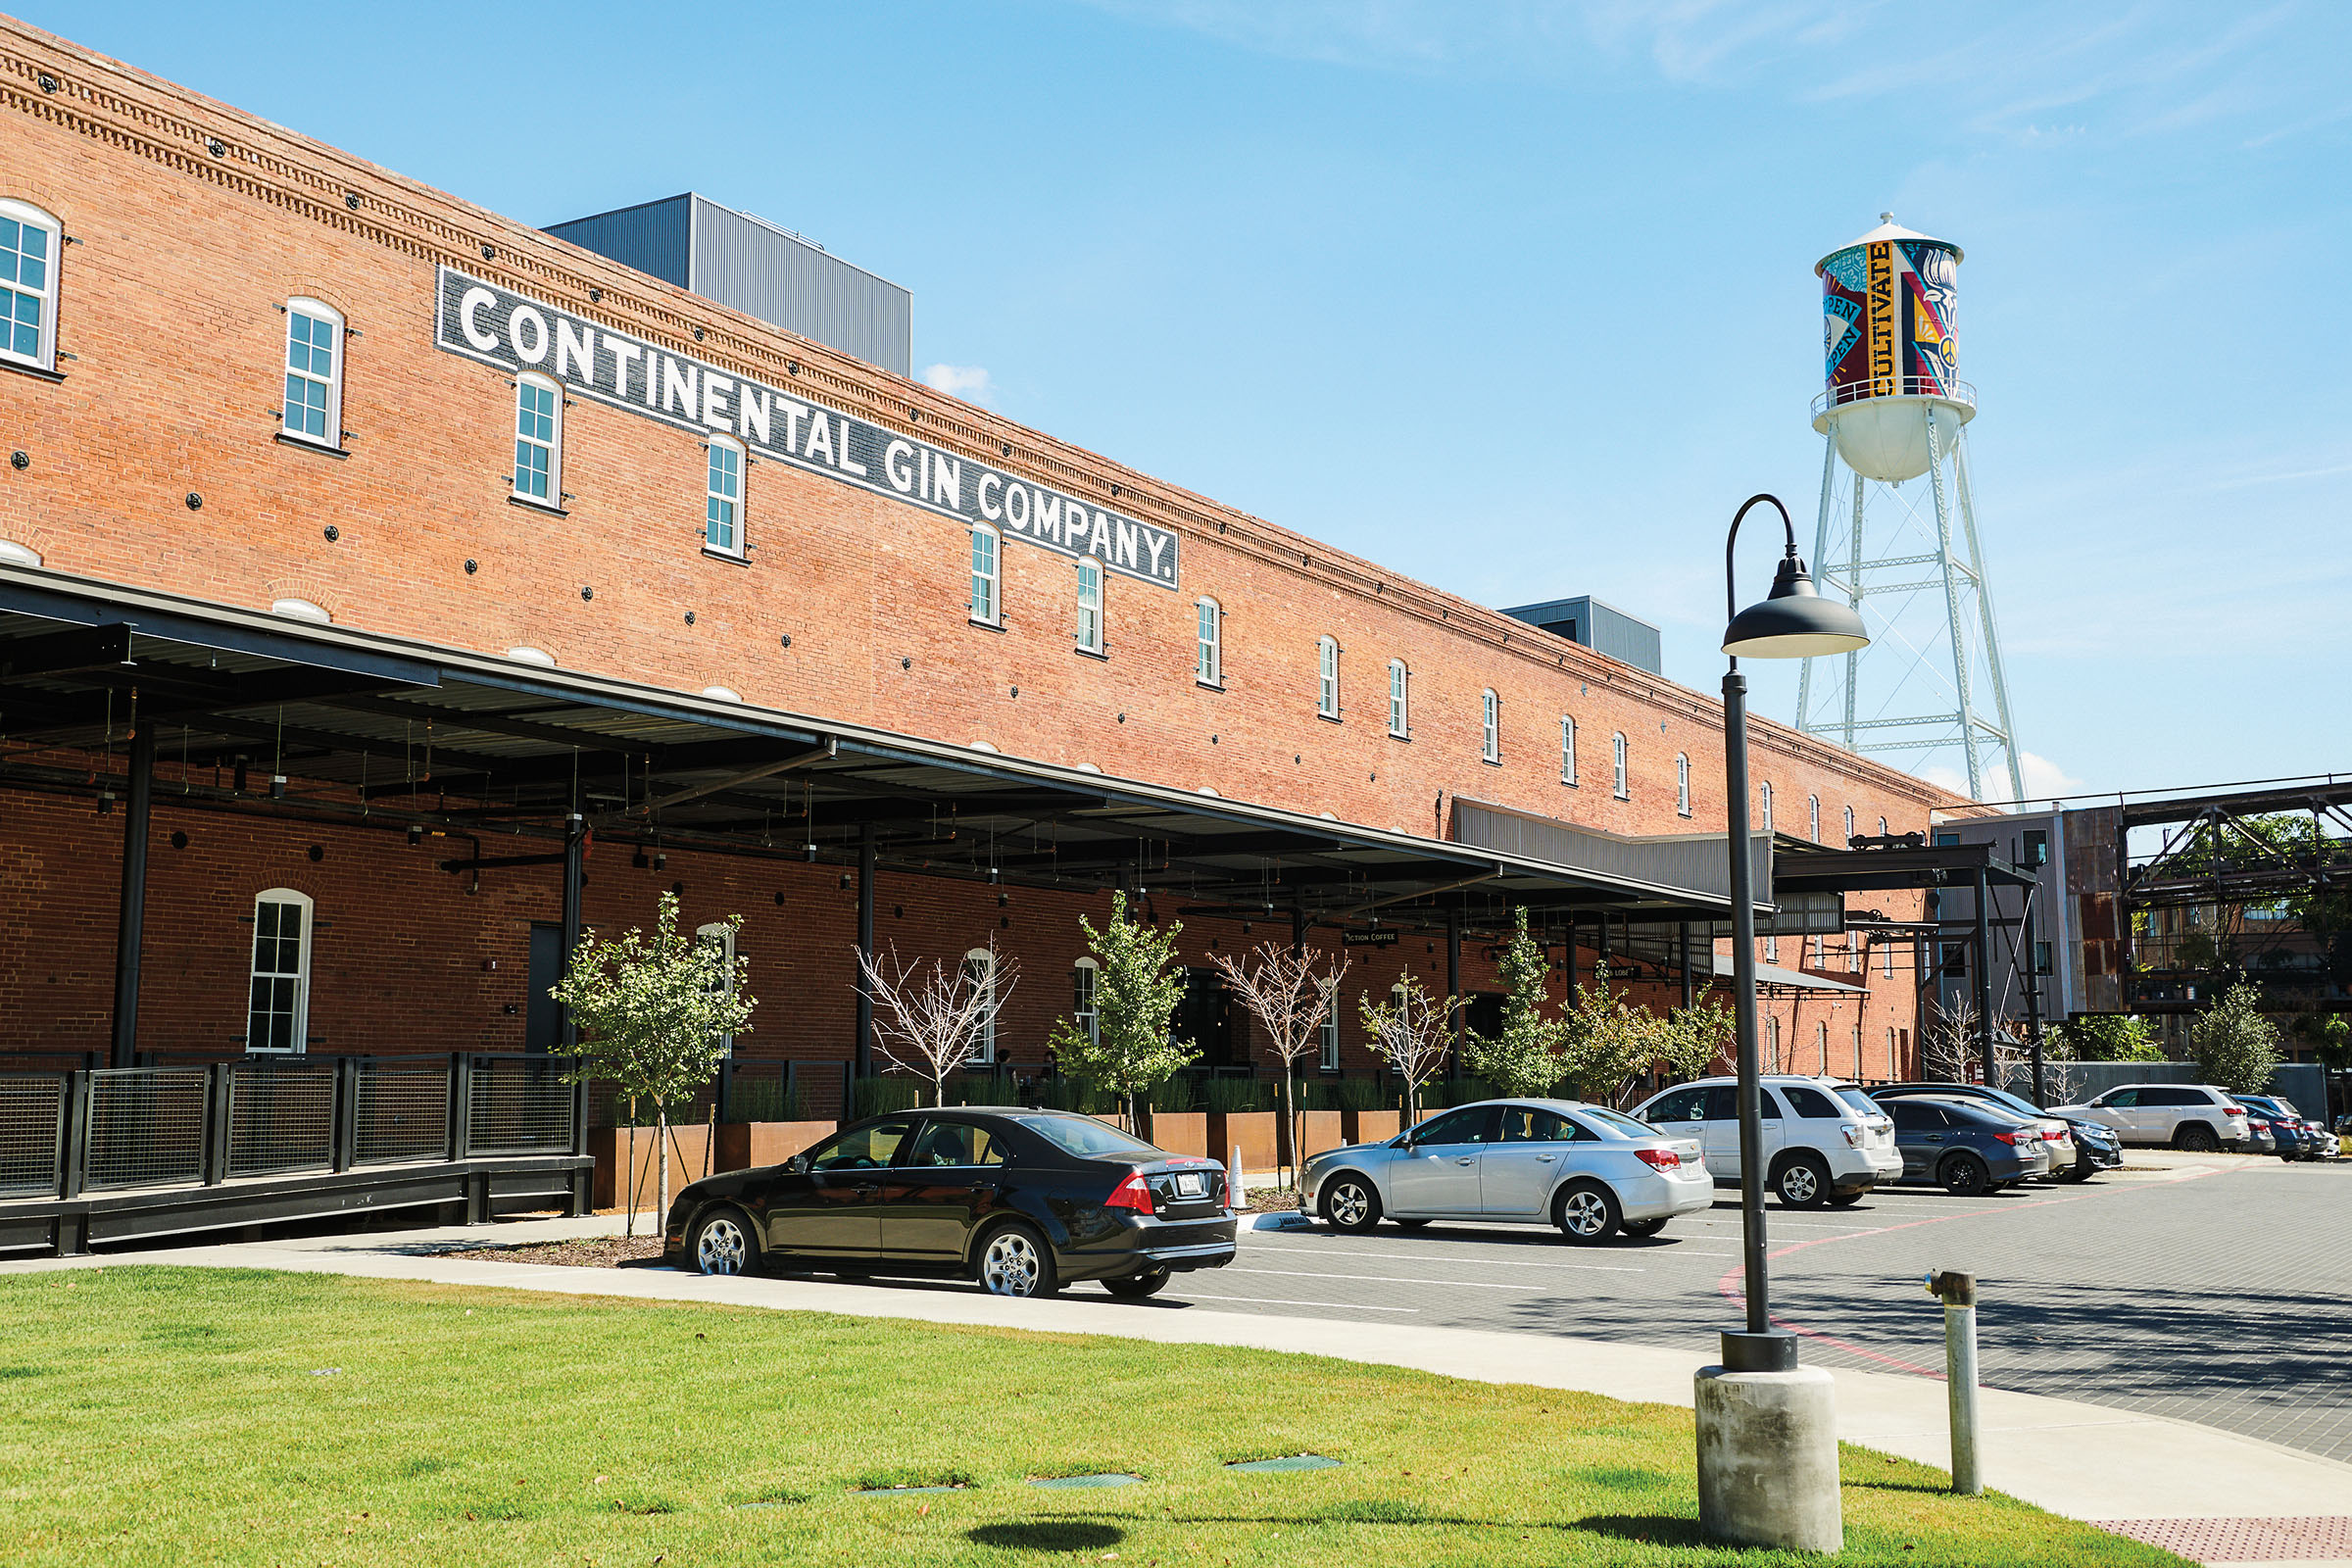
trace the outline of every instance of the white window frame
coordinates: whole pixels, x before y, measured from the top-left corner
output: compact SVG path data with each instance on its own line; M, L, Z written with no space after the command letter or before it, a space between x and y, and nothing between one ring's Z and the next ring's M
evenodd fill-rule
M1571 715L1563 714L1560 721L1561 729L1561 784L1571 787L1578 787L1576 739L1577 729L1576 722Z
M1482 760L1488 763L1500 764L1499 727L1499 699L1494 691L1490 688L1482 691Z
M547 375L525 370L516 376L514 429L515 452L510 475L513 496L521 503L555 511L563 510L562 469L564 401L563 388ZM551 436L545 440L523 433L525 388L548 394L552 404ZM531 447L545 454L547 467L545 496L534 495L524 484L523 448Z
M1818 795L1808 795L1808 836L1811 841L1817 843L1821 842L1821 807Z
M1214 597L1203 596L1197 600L1197 640L1196 680L1199 685L1222 689L1222 607Z
M1686 817L1691 816L1690 763L1687 754L1677 754L1677 814Z
M1409 666L1402 659L1391 659L1389 669L1388 733L1395 738L1409 739Z
M17 282L0 283L0 291L36 299L35 352L29 356L16 351L13 307L0 334L0 360L54 372L56 356L56 330L63 243L62 221L44 210L14 199L0 198L0 216L45 233L48 239L42 286L29 289Z
M1079 650L1093 654L1102 654L1105 646L1104 574L1101 562L1092 558L1083 558L1076 563L1076 612L1075 645Z
M736 947L736 930L734 926L721 922L712 922L697 927L696 936L697 943L710 944L719 948L730 985L735 972ZM735 1047L735 1035L731 1032L721 1032L718 1038L721 1054L732 1057Z
M1850 847L1850 842L1855 835L1856 821L1854 809L1850 806L1844 808L1845 842L1838 847L1843 848Z
M1337 1074L1341 1070L1340 1004L1337 992L1319 1026L1319 1071Z
M1341 717L1340 701L1340 646L1335 638L1327 634L1319 639L1318 654L1317 713L1321 717L1336 720Z
M1622 731L1612 735L1614 797L1621 800L1630 800L1629 743Z
M315 433L295 425L293 416L296 405L290 396L281 400L281 432L290 438L333 450L341 450L340 411L343 381L346 323L342 314L319 300L298 296L285 302L286 326L280 369L288 385L280 390L289 393L295 389L290 383L298 381L321 388L323 407L318 411L323 428ZM297 369L294 365L296 323L303 320L328 328L328 373L322 377L307 367ZM315 335L305 347L314 352L318 346Z
M703 547L712 553L734 559L744 559L747 549L744 521L744 505L749 457L744 445L730 437L713 436L706 444L706 513ZM732 492L722 489L720 470L722 453L732 457ZM724 542L713 537L714 531L723 527L727 536Z
M285 1055L307 1054L308 1010L315 929L315 902L309 895L280 886L256 893L252 906L253 936L248 945L248 970L246 1050L249 1054ZM265 904L298 908L301 928L297 941L297 961L294 971L260 967L261 916ZM255 1044L253 985L256 981L292 982L289 1042L285 1047ZM275 1016L278 1010L273 1006L268 1015Z
M983 1023L978 1037L962 1064L968 1066L993 1066L997 1060L998 1039L996 1010L992 1007ZM976 982L993 1002L997 975L995 956L988 948L976 948L963 955L961 962L965 975L970 976L977 970Z
M1884 953L1883 972L1885 977L1890 979L1894 977L1895 943L1888 941L1883 943Z
M993 627L1003 624L1003 539L997 529L985 523L974 523L971 528L971 558L967 613L973 623Z
M1100 1014L1099 1004L1100 962L1090 956L1077 958L1073 965L1073 1017L1076 1024L1085 1031L1091 1043L1100 1047Z

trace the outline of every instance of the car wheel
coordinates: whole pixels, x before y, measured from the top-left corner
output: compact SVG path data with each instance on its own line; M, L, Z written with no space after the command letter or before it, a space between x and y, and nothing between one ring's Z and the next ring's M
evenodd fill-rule
M1382 1207L1378 1194L1367 1178L1348 1172L1335 1178L1324 1187L1320 1204L1323 1216L1335 1229L1352 1235L1372 1230L1380 1220Z
M1830 1178L1828 1169L1818 1156L1807 1153L1788 1158L1773 1175L1773 1186L1782 1202L1791 1208L1808 1208L1820 1206L1828 1198L1830 1191Z
M2186 1152L2210 1152L2220 1150L2220 1140L2212 1128L2201 1122L2190 1122L2182 1125L2176 1132L2174 1142L2176 1147Z
M759 1264L750 1221L737 1208L720 1207L705 1215L697 1223L688 1242L687 1252L697 1271L705 1275L724 1276L755 1272Z
M1621 1226L1621 1209L1611 1191L1599 1183L1587 1181L1572 1184L1562 1189L1553 1203L1553 1220L1568 1241L1578 1245L1595 1245L1608 1239Z
M1621 1228L1625 1234L1638 1238L1652 1238L1662 1233L1669 1221L1665 1216L1651 1219L1635 1221L1631 1220L1622 1221Z
M1941 1182L1947 1192L1956 1196L1979 1196L1992 1189L1988 1168L1979 1156L1963 1152L1949 1155L1940 1168L1939 1174Z
M994 1232L983 1245L978 1270L979 1280L991 1294L1019 1298L1050 1297L1057 1292L1059 1284L1050 1249L1036 1231L1024 1224L1012 1224Z
M1145 1274L1103 1281L1104 1288L1114 1297L1129 1299L1140 1299L1155 1294L1165 1286L1172 1276L1170 1268L1161 1267Z
M2058 1178L2064 1181L2076 1183L2086 1182L2095 1174L2095 1167L2087 1161L2078 1160Z
M1832 1192L1826 1200L1831 1206L1842 1208L1854 1205L1867 1194L1867 1188L1843 1193Z

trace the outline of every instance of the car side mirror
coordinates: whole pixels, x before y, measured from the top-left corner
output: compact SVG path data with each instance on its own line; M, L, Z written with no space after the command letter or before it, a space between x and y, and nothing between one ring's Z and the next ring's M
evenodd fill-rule
M807 1174L809 1168L808 1160L807 1154L794 1154L785 1163L786 1170L794 1174Z

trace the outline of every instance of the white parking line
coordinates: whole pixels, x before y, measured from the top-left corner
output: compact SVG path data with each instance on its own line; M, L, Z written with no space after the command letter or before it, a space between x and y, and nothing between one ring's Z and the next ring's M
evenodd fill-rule
M1596 1264L1474 1257L1458 1259L1490 1266L1512 1266L1534 1268L1592 1270L1614 1272L1642 1272L1643 1268ZM1313 1256L1339 1256L1372 1258L1388 1261L1417 1261L1428 1262L1456 1260L1444 1254L1424 1252L1404 1253L1316 1248ZM1239 1272L1278 1272L1269 1270L1238 1269ZM1368 1278L1359 1276L1332 1276L1350 1278Z
M1186 1300L1239 1302L1253 1304L1281 1304L1307 1307L1374 1311L1396 1313L1417 1313L1419 1308L1366 1305L1362 1303L1316 1301L1208 1295L1187 1292L1179 1298Z
M1436 1287L1522 1291L1537 1287L1498 1283L1477 1282L1420 1277L1363 1276L1324 1270L1310 1271L1251 1268L1229 1266L1227 1273L1315 1278L1337 1283L1401 1283ZM1641 1268L1609 1268L1609 1272L1646 1272Z

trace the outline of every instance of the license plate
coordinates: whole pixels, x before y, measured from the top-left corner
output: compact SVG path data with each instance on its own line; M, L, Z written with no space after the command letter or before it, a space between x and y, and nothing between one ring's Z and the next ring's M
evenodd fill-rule
M1200 1197L1205 1195L1205 1177L1200 1173L1179 1173L1176 1179L1176 1191L1179 1197Z

